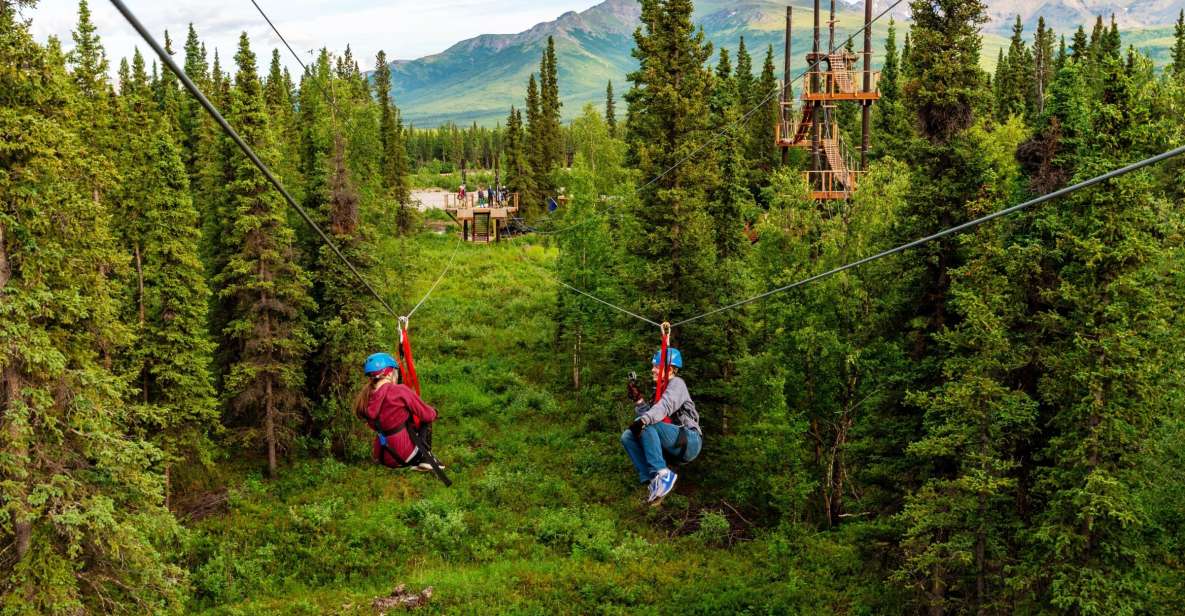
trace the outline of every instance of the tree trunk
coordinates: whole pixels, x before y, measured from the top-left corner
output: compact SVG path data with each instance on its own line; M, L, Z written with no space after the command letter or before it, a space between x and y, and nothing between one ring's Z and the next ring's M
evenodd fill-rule
M0 291L2 291L11 277L11 266L7 254L5 239L5 227L0 223Z
M985 526L988 514L987 494L981 489L978 498L978 516L981 524L977 530L975 553L976 565L976 598L978 614L983 615L987 613L986 562L986 538L987 530ZM986 414L981 421L980 430L980 456L986 460L990 442ZM985 468L985 474L991 475L990 471Z
M32 524L26 517L27 513L24 493L28 487L23 477L8 477L22 484L20 491L19 504L16 508L13 527L15 548L18 562L28 553L31 543ZM7 426L8 454L17 459L25 459L28 455L28 444L26 436L15 421L9 421ZM3 410L12 409L19 402L21 388L20 375L12 366L5 370L3 375L5 385ZM0 249L0 255L5 254Z
M929 616L944 616L945 612L944 606L945 584L943 578L944 573L941 565L934 565L932 569L930 595L930 605L928 611Z
M276 445L275 420L274 416L275 412L274 401L272 393L273 386L271 377L267 376L265 382L265 403L266 407L265 424L268 454L268 463L269 477L273 479L277 476Z
M138 310L139 324L142 329L146 321L146 316L144 280L141 249L139 243L136 243L134 251L138 288ZM150 372L147 365L141 367L142 383L142 400L147 406L150 396Z
M573 346L573 356L572 371L573 385L575 390L579 390L581 385L580 382L580 365L579 360L581 345L582 334L577 331L576 339Z
M0 425L7 419L6 441L8 453L17 459L27 458L28 453L28 442L18 423L7 417L9 411L18 403L22 389L20 375L10 358L9 365L3 370L3 404L0 408ZM24 557L30 549L32 525L24 516L25 505L23 502L16 507L15 521L13 527L15 548L18 561ZM0 223L0 300L12 274L11 265L7 252L5 227ZM21 481L20 477L8 477L4 479L14 479ZM22 493L21 501L25 500Z

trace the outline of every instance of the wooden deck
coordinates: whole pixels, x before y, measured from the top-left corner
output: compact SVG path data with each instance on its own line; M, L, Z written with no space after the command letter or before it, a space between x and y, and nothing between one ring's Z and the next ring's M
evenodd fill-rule
M519 208L515 207L486 208L481 207L468 207L464 208L445 208L445 212L461 226L462 240L487 243L498 241L508 233L510 219L518 212Z

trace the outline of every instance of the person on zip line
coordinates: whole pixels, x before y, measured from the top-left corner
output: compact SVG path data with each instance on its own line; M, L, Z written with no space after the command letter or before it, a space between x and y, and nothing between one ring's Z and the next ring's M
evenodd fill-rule
M432 425L438 417L436 410L429 406L409 387L398 382L398 364L395 358L387 353L376 353L367 358L363 369L369 381L355 403L355 415L366 423L376 434L372 447L372 456L378 462L390 468L411 468L416 471L431 472L433 468L427 458L433 454L420 448L408 431L415 430L421 441L430 449L432 437Z
M649 485L646 502L656 507L673 488L678 475L668 467L666 455L676 463L683 464L693 461L699 454L702 446L702 433L699 423L699 416L684 380L676 374L683 365L680 350L668 348L666 372L661 372L661 350L653 356L651 375L656 384L666 381L666 388L655 404L647 403L635 381L631 379L627 387L627 393L635 405L636 418L621 436L621 442L638 473L640 483Z

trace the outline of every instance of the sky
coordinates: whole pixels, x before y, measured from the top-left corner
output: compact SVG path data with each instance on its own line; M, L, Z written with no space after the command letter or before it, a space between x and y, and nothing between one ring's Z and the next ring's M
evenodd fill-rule
M363 70L374 69L374 55L382 48L391 59L413 59L443 51L456 42L481 34L519 33L538 23L553 20L568 10L581 11L599 3L593 0L256 0L307 64L312 57L306 52L326 46L339 53L349 43ZM163 33L167 28L177 51L183 46L188 24L192 22L208 49L218 48L224 63L233 56L240 32L246 31L258 56L269 58L272 48L281 48L283 62L297 76L301 71L249 0L123 0L142 22L163 43ZM88 0L114 74L121 57L131 57L134 47L149 56L148 47L107 0ZM70 34L77 20L78 0L40 0L35 8L23 10L23 17L32 20L33 34L42 42L52 35L58 36L67 50L74 46Z

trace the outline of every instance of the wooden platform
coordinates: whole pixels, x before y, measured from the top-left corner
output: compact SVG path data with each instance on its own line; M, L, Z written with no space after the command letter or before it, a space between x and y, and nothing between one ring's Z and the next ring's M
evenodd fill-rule
M463 241L486 242L497 242L507 233L509 221L518 211L518 207L485 208L479 207L470 208L445 208L445 212L462 227L462 237Z

